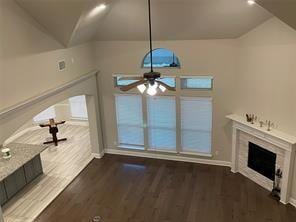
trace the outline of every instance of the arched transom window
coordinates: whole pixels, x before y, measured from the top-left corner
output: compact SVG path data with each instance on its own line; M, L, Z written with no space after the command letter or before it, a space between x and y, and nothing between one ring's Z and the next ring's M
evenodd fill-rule
M152 51L153 63L153 67L158 68L180 68L180 63L179 59L175 54L175 53L170 50L163 48L157 48L159 49L155 49ZM151 65L150 53L149 53L144 57L142 67L145 68L149 68Z

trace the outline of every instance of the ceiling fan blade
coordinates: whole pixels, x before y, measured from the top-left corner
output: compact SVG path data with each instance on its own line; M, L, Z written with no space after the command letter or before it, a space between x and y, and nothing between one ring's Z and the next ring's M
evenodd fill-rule
M141 77L135 77L137 76L133 77L119 77L119 80L142 80L145 78Z
M172 87L160 81L158 81L156 80L157 83L163 86L168 90L172 91L176 91L175 87Z
M141 80L140 80L134 83L132 83L128 85L120 87L120 90L123 91L128 91L132 89L137 87L138 86L143 84L147 82L148 81L143 79Z

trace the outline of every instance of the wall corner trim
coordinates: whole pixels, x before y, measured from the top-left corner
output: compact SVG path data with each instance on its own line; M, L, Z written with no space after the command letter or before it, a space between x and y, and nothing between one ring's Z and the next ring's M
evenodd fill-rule
M103 152L99 153L92 153L92 155L95 159L99 159L103 158L103 157L105 153Z
M81 76L82 77L77 78L62 85L52 89L50 89L36 96L30 98L14 105L9 107L2 110L0 110L0 119L1 119L12 113L36 103L53 95L57 94L62 91L90 78L97 75L99 72L98 70L94 70L90 72Z
M294 198L290 198L289 203L296 208L296 199Z

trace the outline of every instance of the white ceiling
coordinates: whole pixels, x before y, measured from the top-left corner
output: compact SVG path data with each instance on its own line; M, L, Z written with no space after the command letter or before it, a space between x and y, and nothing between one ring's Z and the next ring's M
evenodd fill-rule
M248 5L246 0L151 0L152 4L153 24L153 35L155 40L185 40L236 38L249 31L273 16L266 8L281 19L291 25L296 23L295 17L296 0L257 0L260 5L256 4L252 6ZM70 46L82 43L93 39L98 40L146 40L148 32L147 4L147 0L14 0L21 6L37 21L43 26L57 39L66 46ZM93 9L102 3L106 3L107 7L105 11L95 14L93 13Z
M280 19L289 25L293 28L296 29L296 0L257 0L257 3L268 10Z
M79 19L81 14L86 6L88 1L78 0L14 0L22 7L39 23L44 27L58 40L63 44L67 45L71 37L73 31Z
M247 32L257 26L271 17L271 14L264 9L257 5L250 7L245 0L152 0L153 30L154 40L184 40L207 39L236 38ZM95 39L99 40L142 40L147 39L147 33L148 29L147 20L147 0L118 0L112 4L108 14L96 26L97 31Z

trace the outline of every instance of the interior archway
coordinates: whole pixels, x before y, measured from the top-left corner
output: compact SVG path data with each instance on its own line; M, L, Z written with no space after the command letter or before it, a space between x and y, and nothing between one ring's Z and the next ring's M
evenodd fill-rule
M30 218L34 219L56 197L90 162L94 157L92 149L91 137L89 120L89 116L92 113L93 97L88 95L78 95L61 101L51 106L40 112L28 121L8 139L3 143L9 147L13 147L13 144L29 144L35 146L42 146L44 142L50 142L52 138L48 127L42 127L42 124L47 124L49 120L53 118L57 124L65 121L65 123L58 125L58 131L57 135L59 140L64 138L68 140L58 142L58 147L53 143L47 144L48 147L40 154L40 159L43 170L43 173L36 177L32 183L26 185L26 189L22 189L19 193L15 194L15 198L9 200L4 206L4 218L8 220L14 219L14 215L24 218ZM34 199L35 206L33 206L25 212L20 209L26 206L27 201ZM47 193L46 196L40 195L40 193ZM10 209L14 209L12 213Z

